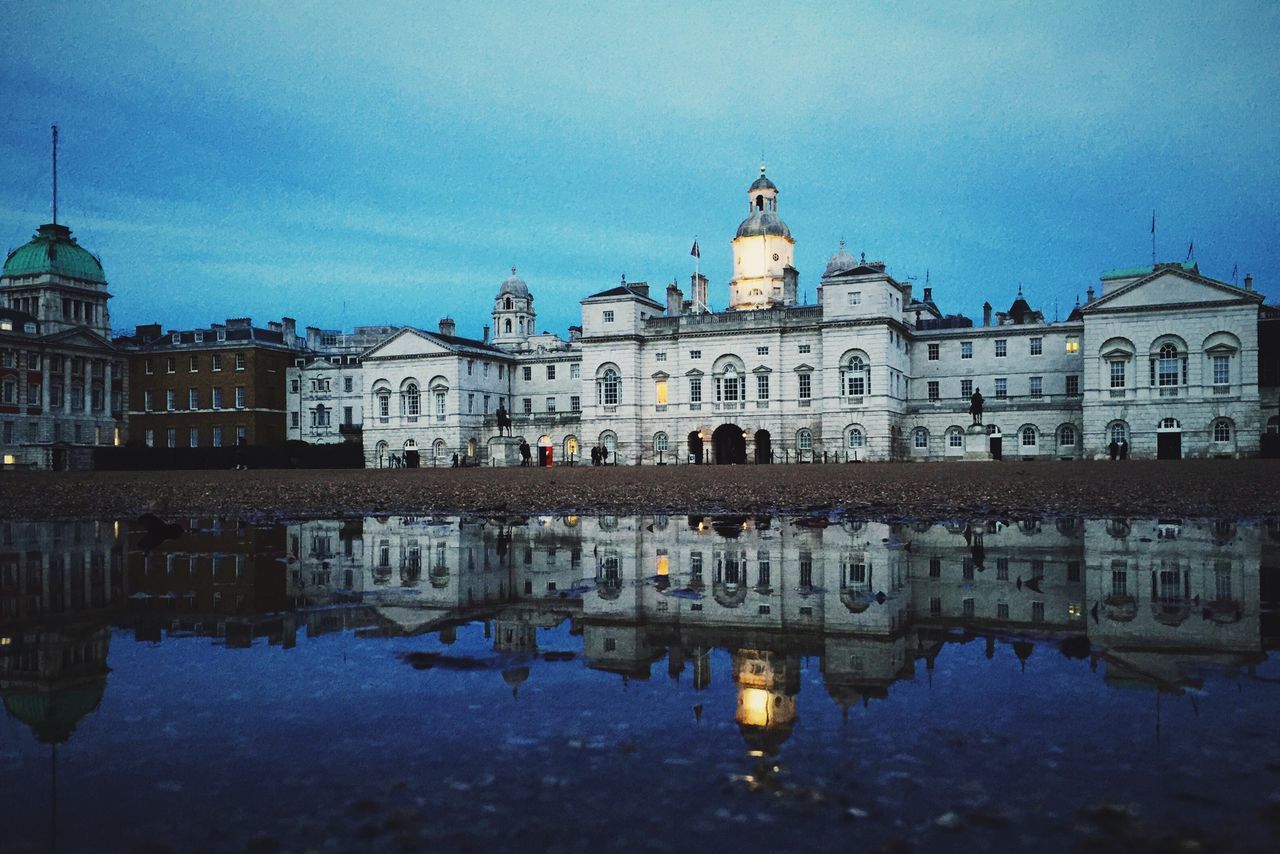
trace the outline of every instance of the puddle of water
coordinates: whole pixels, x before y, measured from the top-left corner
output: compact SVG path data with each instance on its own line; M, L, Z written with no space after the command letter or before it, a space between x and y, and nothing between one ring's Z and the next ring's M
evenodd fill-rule
M0 805L7 851L145 846L223 850L465 848L765 846L782 850L898 844L975 848L1016 845L1051 848L1269 844L1280 824L1280 745L1276 741L1280 526L1185 519L894 524L767 517L565 517L487 519L390 517L263 524L223 519L177 520L181 533L137 522L0 523Z

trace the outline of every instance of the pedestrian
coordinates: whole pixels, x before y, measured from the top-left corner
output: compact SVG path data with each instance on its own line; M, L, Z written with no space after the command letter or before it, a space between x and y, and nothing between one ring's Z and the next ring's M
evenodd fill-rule
M459 467L459 457L457 453L458 452L454 452L452 456L452 465L451 467L455 468Z
M1119 450L1119 446L1114 437L1108 446L1109 455L1111 460L1114 461L1118 458Z
M1122 461L1127 459L1129 447L1126 439L1121 439L1119 445L1119 456Z
M593 446L591 449L591 462L592 466L596 466L600 465L599 452L598 446Z

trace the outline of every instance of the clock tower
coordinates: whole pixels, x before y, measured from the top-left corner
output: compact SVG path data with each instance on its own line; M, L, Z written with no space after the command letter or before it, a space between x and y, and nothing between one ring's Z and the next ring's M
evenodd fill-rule
M753 310L795 303L795 270L793 266L794 241L788 228L777 214L778 187L766 176L763 163L758 177L748 189L749 215L738 227L732 246L734 255L733 278L730 284L729 306L730 310Z

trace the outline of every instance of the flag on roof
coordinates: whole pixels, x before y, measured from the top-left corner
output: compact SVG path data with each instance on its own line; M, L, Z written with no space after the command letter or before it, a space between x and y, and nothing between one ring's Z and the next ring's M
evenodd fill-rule
M700 258L700 249L698 243L695 238L691 251L691 256L698 258Z

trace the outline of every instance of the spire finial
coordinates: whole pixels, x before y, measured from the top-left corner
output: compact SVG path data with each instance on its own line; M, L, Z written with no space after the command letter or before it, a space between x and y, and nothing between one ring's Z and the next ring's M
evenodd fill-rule
M515 265L514 264L511 268L512 277L516 275L517 269Z
M842 235L839 241L839 248L842 252L845 248L845 240Z
M58 136L58 128L56 124L51 125L52 147L52 220L53 224L57 224L57 158Z
M760 167L760 172L763 177L766 171L766 166L763 160L763 154L762 156L762 161Z

